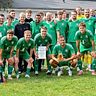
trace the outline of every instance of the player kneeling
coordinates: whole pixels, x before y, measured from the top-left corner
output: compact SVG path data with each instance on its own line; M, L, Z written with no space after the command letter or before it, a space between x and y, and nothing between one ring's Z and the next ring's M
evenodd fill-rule
M20 58L24 60L28 63L25 77L30 78L30 71L33 64L33 60L34 61L32 57L33 52L34 48L34 44L35 46L33 39L31 39L31 31L28 30L24 31L24 37L20 39L19 40L17 43L16 47L15 51L16 49L16 60L17 66L19 62L19 58ZM30 54L28 53L28 49L30 49Z
M54 69L55 68L57 72L57 74L59 77L62 73L62 68L59 68L63 66L68 66L68 72L69 76L72 76L72 73L71 66L75 67L76 66L76 62L75 58L76 58L75 52L73 48L70 44L65 43L65 40L63 36L60 36L59 40L60 44L59 46L59 44L54 47L52 54L52 59L50 61L51 67L52 65Z
M11 75L12 75L13 66L15 66L15 69L14 67L16 74L17 78L19 78L18 71L18 64L17 66L14 60L15 60L15 56L14 58L15 55L13 51L14 51L14 47L15 47L18 40L16 36L15 37L13 33L15 33L11 30L10 30L6 33L8 34L1 39L0 50L0 62L1 66L0 67L0 71L3 72L4 68L3 70L4 66L3 68L4 64L3 63L4 60L8 62L8 79L12 79Z

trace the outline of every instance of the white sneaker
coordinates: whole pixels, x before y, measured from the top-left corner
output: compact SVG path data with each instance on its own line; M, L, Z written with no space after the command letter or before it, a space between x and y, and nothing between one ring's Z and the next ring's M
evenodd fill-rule
M20 77L19 73L17 76L16 74L16 78L19 79Z
M11 75L8 75L8 79L11 80L13 79Z
M2 73L5 78L5 72L2 72Z
M56 72L54 68L52 71L52 74L55 74Z
M51 71L49 69L46 73L47 75L51 75Z
M72 71L70 70L68 70L68 75L71 76L72 76Z
M58 71L57 75L59 78L62 74L63 73L61 69L60 71Z
M38 71L35 71L35 75L38 75Z
M80 71L79 67L77 67L77 71Z
M30 77L27 73L25 76L26 78L30 78Z

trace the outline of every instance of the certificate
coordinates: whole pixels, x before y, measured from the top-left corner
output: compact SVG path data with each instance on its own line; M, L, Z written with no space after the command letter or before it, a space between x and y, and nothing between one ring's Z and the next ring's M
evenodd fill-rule
M46 59L46 46L39 46L38 49L38 59Z

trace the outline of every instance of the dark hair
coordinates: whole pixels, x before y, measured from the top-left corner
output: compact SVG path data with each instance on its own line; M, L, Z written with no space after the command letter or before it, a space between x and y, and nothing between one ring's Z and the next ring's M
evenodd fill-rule
M9 13L14 12L16 11L14 10L10 10Z
M0 14L1 17L4 17L4 14Z

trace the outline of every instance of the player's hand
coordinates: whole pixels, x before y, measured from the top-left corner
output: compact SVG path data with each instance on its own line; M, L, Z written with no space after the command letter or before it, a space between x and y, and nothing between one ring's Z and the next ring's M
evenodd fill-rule
M31 56L29 59L30 64L31 62L32 64L34 60Z
M91 53L92 57L96 57L95 54L96 56L96 54L93 50Z
M38 59L38 55L39 54L35 53L35 58Z
M13 57L10 57L8 60L9 65L10 64L13 64L14 62Z
M0 60L0 65L3 65L3 62L4 61Z
M81 53L79 52L77 52L77 56L81 56Z
M17 57L15 57L15 63L18 64L19 62L19 58Z

